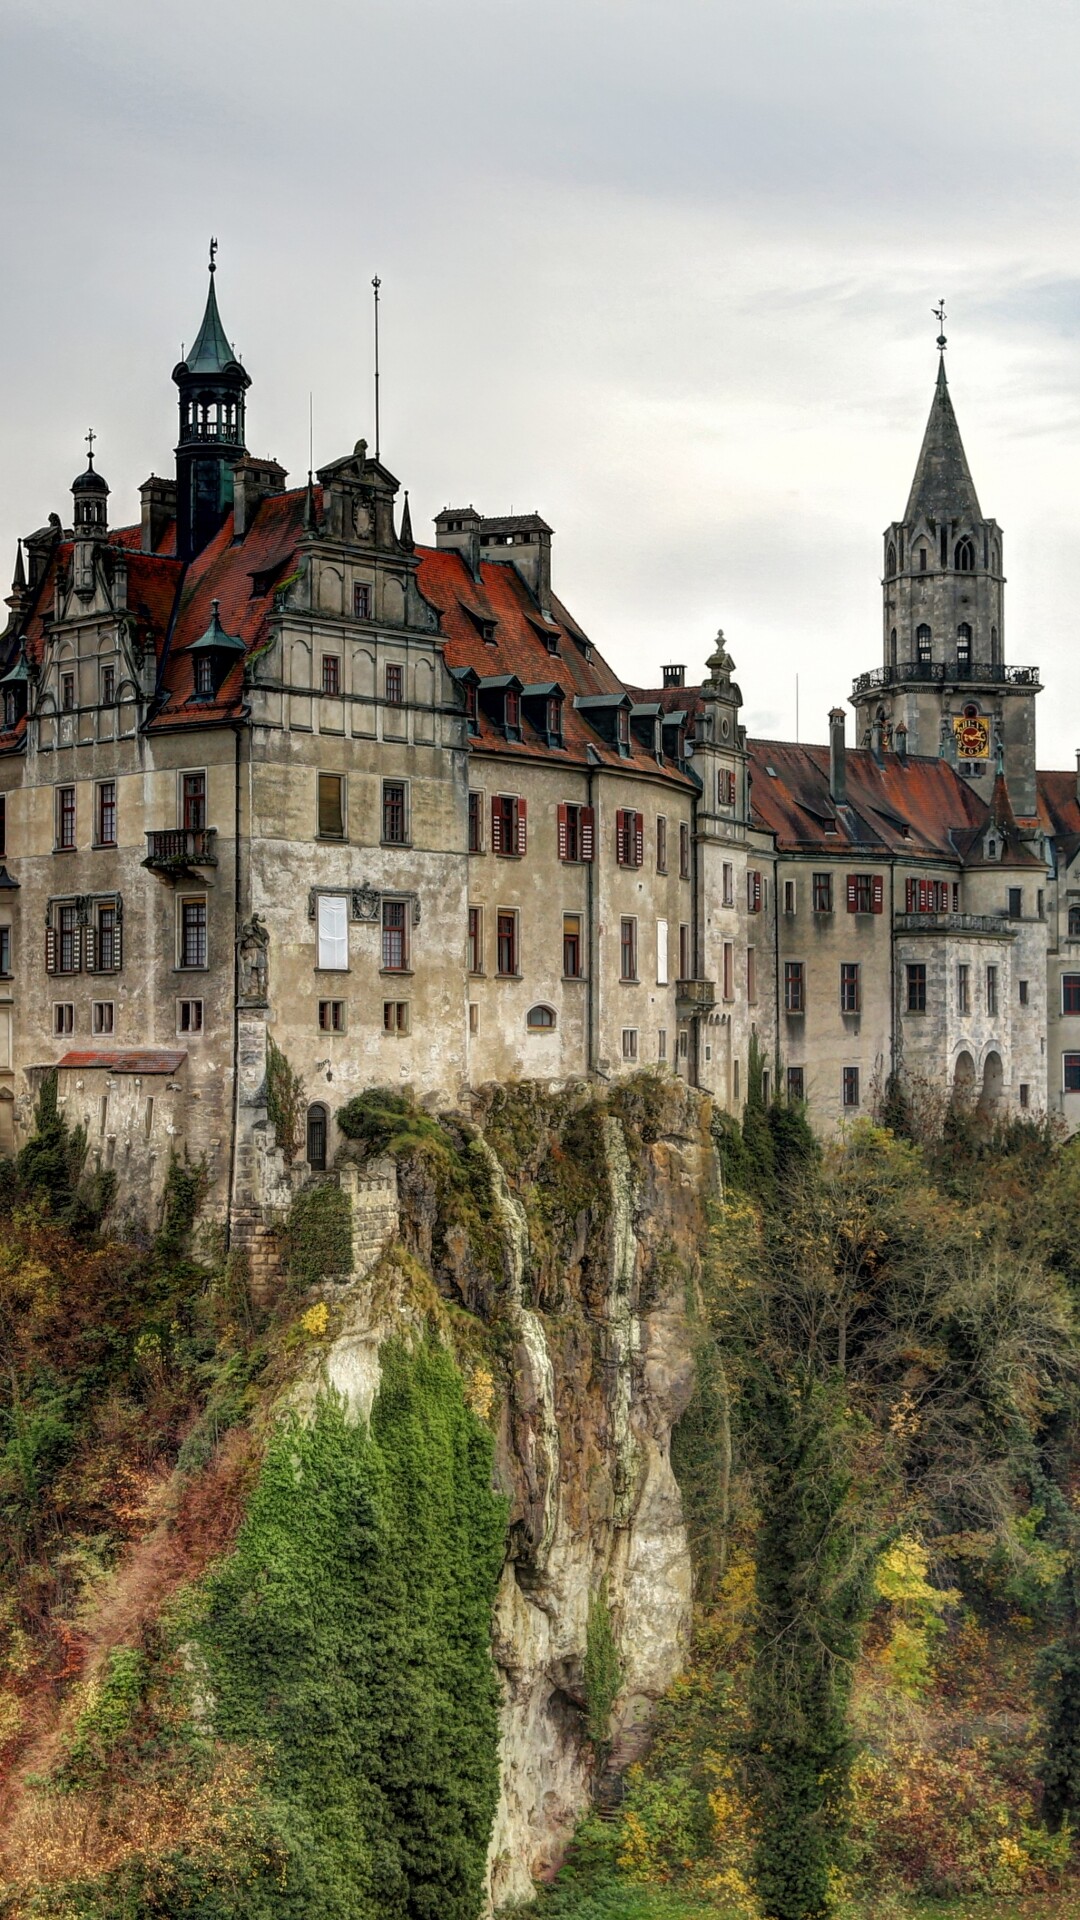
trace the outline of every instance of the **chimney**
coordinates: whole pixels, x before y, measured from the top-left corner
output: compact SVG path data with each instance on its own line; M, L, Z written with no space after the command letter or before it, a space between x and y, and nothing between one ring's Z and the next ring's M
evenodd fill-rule
M846 716L842 708L833 708L829 714L830 744L830 761L829 788L831 797L835 805L843 804L846 799L846 745L845 738Z
M259 502L264 498L283 491L287 472L275 461L244 456L233 469L233 492L234 538L241 538L249 529Z
M900 720L894 731L895 750L898 758L903 762L907 757L908 730L904 722ZM1080 753L1077 760L1080 761Z
M148 553L156 552L168 527L176 517L177 492L175 479L167 479L152 475L140 486L141 516L141 551Z
M485 561L510 562L531 590L545 619L551 619L551 552L552 530L537 513L484 518L480 525L481 556Z
M685 665L668 664L662 667L662 681L663 687L683 688L685 684Z
M481 517L474 506L458 509L445 508L435 517L436 549L457 551L461 554L474 580L480 580L480 539Z

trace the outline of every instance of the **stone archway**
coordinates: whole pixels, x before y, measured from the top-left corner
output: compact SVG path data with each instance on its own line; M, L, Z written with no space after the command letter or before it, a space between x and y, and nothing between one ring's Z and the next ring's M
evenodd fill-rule
M1004 1087L1004 1076L1001 1056L996 1050L992 1050L987 1054L984 1064L982 1086L978 1106L979 1113L984 1117L993 1117L999 1110L1002 1102Z
M977 1091L977 1081L975 1064L972 1054L965 1048L957 1057L954 1068L952 1098L954 1106L965 1109L972 1107L975 1102Z

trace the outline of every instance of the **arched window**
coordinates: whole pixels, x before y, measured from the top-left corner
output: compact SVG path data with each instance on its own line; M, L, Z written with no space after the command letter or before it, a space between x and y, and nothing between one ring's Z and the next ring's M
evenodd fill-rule
M890 577L894 576L896 572L896 548L894 543L890 542L887 549L886 562L886 574Z
M889 646L889 664L893 667L897 666L898 648L898 643L897 628L891 628Z
M1000 571L1000 550L996 542L991 549L991 565L992 571L997 575Z
M306 1133L306 1157L309 1165L313 1171L325 1171L327 1156L327 1109L322 1103L316 1103L309 1107L307 1114Z
M931 628L925 624L920 624L916 631L916 658L919 665L929 664L931 660L932 641Z
M970 538L965 536L957 543L954 559L956 570L964 572L973 572L975 568L975 550L973 542Z
M1080 938L1080 906L1070 906L1068 910L1068 934L1070 938Z
M957 630L957 666L970 666L972 657L972 629L968 623L961 623Z
M927 568L927 550L925 546L921 546L919 550L919 562L920 570L925 571Z
M527 1028L531 1031L541 1031L554 1029L556 1025L556 1018L554 1010L549 1006L542 1004L538 1004L529 1009L526 1019Z

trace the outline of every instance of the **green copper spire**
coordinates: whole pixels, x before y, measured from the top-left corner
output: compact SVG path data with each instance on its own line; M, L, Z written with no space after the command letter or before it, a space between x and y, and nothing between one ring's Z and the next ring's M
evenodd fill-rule
M218 373L237 364L236 355L224 332L216 299L215 284L217 240L210 241L209 286L205 310L200 329L185 363L189 372L202 375Z

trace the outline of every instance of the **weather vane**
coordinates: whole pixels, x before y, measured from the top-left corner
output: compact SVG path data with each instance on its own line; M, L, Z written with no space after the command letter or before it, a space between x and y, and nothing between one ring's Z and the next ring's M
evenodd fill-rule
M934 316L938 321L940 330L936 342L939 352L943 353L946 349L947 341L944 329L946 314L944 297L942 297L937 307L931 310Z
M215 259L218 248L218 241L216 237L211 237L209 245L209 270L212 275L216 270Z
M93 461L93 444L97 436L93 429L89 429L85 437L88 445L89 453L88 455L89 465L92 469Z

